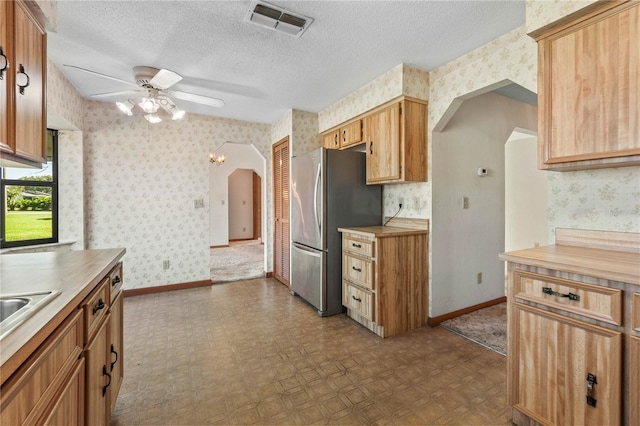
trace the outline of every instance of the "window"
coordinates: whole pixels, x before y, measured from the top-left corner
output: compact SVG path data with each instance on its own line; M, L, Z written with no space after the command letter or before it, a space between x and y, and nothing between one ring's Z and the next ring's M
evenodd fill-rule
M42 165L42 169L5 167L1 169L0 190L2 203L0 222L1 226L1 247L5 248L58 242L58 225L57 204L58 200L57 175L57 144L58 134L56 130L47 130L47 163Z

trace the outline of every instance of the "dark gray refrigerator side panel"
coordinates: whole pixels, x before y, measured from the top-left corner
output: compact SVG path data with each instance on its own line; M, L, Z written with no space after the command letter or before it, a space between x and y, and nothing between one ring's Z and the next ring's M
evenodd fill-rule
M378 185L366 185L366 158L364 152L327 150L327 158L325 178L325 233L327 251L326 264L326 315L342 313L342 274L341 235L336 229L340 227L381 225L382 219L382 187Z

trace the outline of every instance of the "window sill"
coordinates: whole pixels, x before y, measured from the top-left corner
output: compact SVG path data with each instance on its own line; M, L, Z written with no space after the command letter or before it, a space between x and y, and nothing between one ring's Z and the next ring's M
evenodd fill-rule
M76 243L75 241L68 241L64 242L52 243L46 244L17 247L8 248L0 250L0 254L30 253L38 252L59 251L70 251L72 245Z

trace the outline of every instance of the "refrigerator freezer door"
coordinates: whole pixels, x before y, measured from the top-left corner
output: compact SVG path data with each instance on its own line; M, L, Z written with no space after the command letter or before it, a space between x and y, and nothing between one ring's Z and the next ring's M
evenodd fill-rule
M291 290L296 294L315 307L321 316L326 309L326 302L325 298L326 290L326 280L324 274L326 253L295 244L291 245Z
M306 154L292 158L291 183L291 240L306 246L318 249L324 249L322 226L324 204L323 172L322 167L324 154L322 150L316 150Z

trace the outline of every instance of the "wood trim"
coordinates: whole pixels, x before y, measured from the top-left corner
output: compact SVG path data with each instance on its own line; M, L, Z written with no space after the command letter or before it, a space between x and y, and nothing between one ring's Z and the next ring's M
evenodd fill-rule
M229 239L229 242L248 241L257 240L257 238L241 238L237 239Z
M435 317L429 317L427 323L432 327L436 327L441 323L447 320L461 316L465 314L473 312L481 309L499 304L504 302L508 299L504 296L499 298L488 301L475 305L455 311L442 315Z
M557 245L564 245L609 250L636 253L640 253L640 233L614 232L608 231L588 230L578 229L556 228L555 232Z
M228 248L229 246L229 244L225 245L222 245L210 246L210 249L223 248Z
M429 219L411 218L399 217L393 218L385 217L384 219L385 223L388 220L387 226L401 227L404 228L424 230L429 230Z
M174 284L141 288L135 289L123 290L123 296L126 297L136 296L149 294L194 288L210 286L213 282L210 280L200 280L202 281L197 281Z
M273 272L265 272L265 277L268 278L273 278Z

